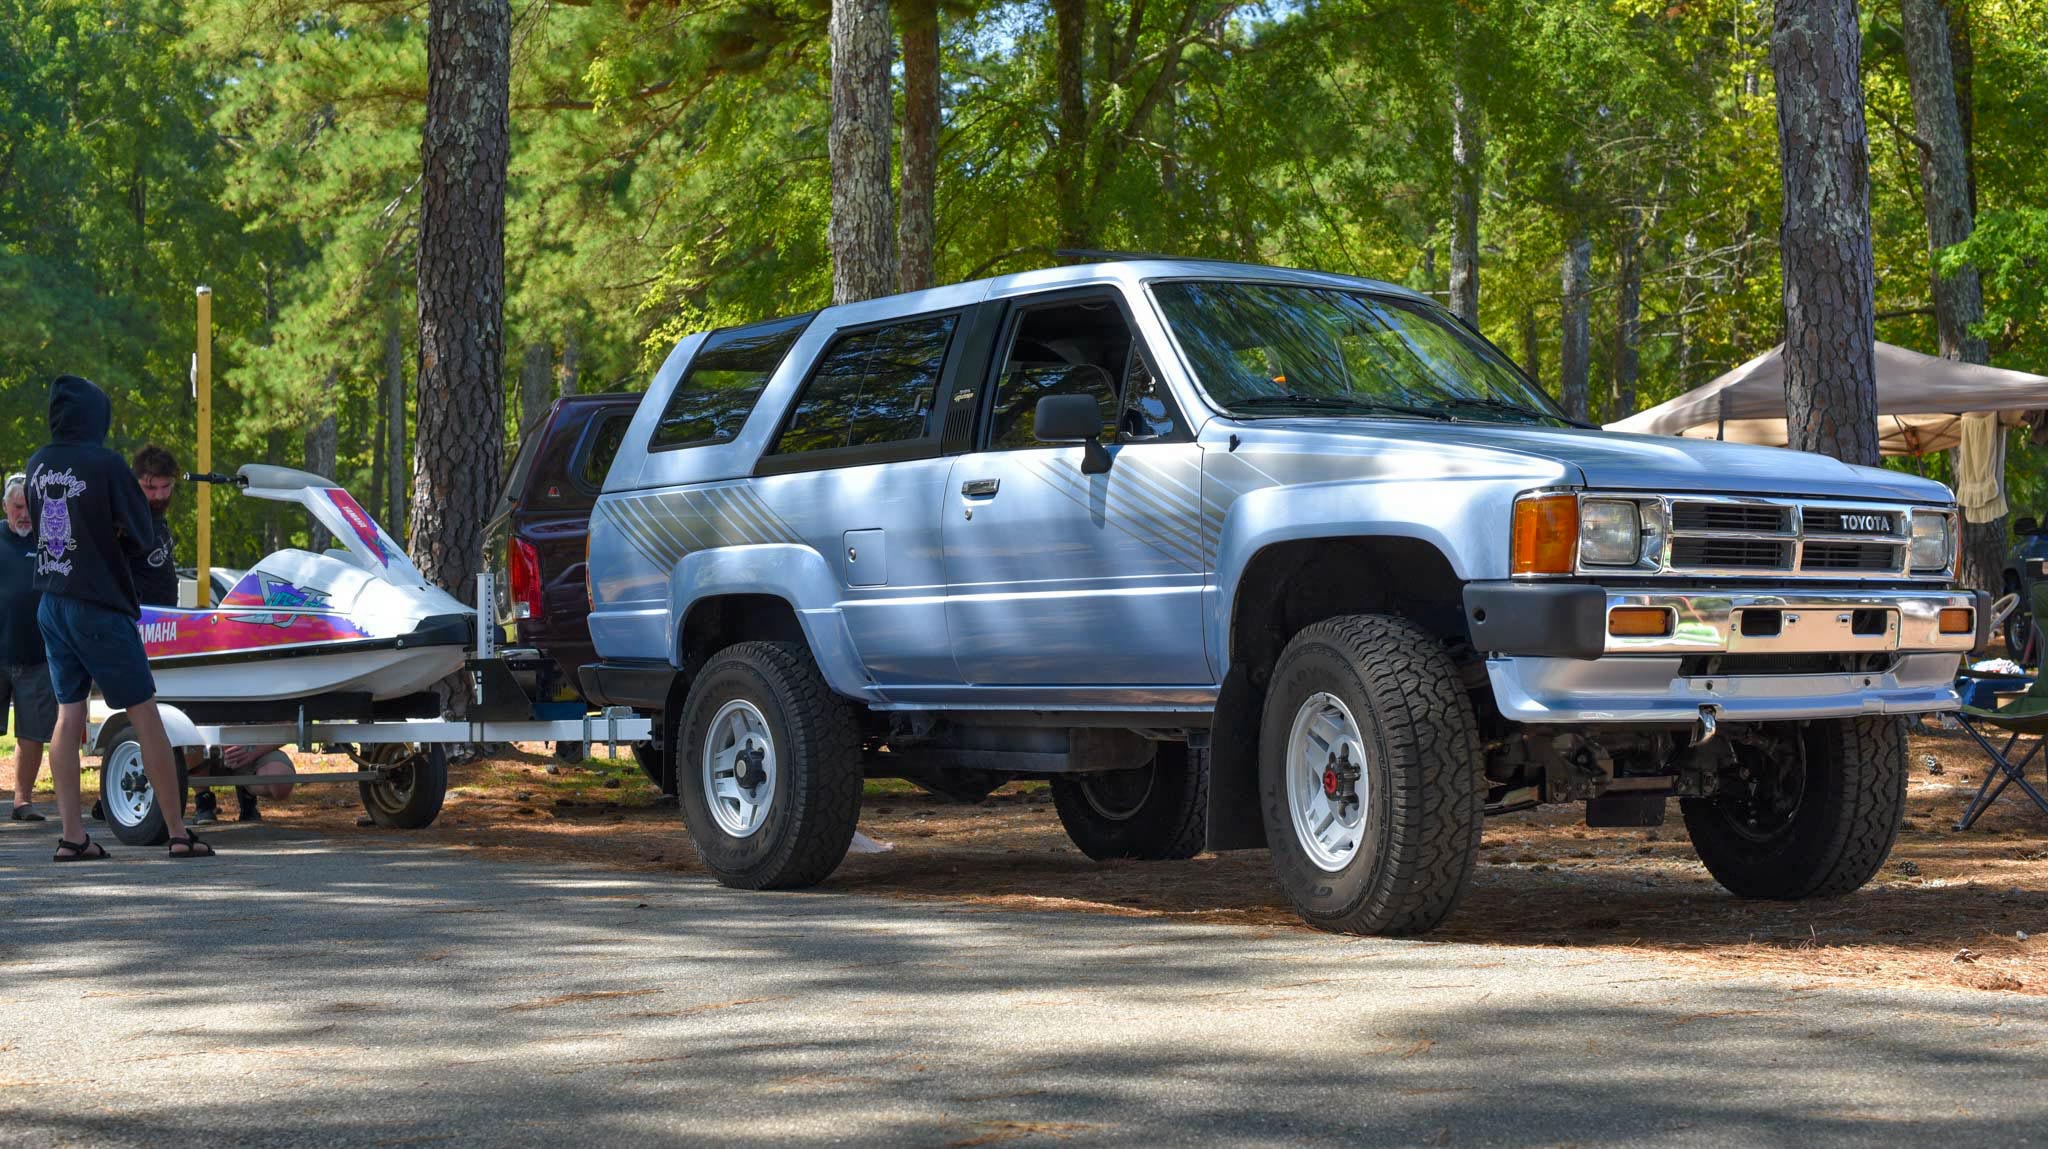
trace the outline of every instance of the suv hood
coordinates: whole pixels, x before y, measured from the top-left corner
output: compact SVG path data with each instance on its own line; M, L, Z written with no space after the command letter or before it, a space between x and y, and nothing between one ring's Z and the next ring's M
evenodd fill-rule
M1444 423L1424 421L1317 417L1304 419L1261 419L1247 425L1311 435L1319 434L1500 451L1552 460L1578 468L1588 488L1634 491L1830 497L1936 504L1952 504L1952 493L1939 483L1891 470L1849 465L1822 455L1709 440L1476 422Z

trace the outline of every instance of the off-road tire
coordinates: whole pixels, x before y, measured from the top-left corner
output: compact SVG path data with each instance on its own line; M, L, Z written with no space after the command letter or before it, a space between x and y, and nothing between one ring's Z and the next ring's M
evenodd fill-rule
M1468 886L1480 840L1484 795L1480 742L1473 710L1454 663L1441 642L1404 618L1380 615L1348 615L1323 620L1300 631L1282 652L1271 677L1261 725L1258 788L1272 859L1282 888L1303 920L1322 929L1365 934L1413 935L1435 928L1454 910ZM1334 873L1315 864L1297 836L1285 788L1288 744L1298 711L1319 692L1342 700L1357 723L1365 751L1366 793L1358 852Z
M134 821L125 820L120 812L127 808L127 803L119 801L115 789L118 785L115 764L125 755L132 755L136 770L140 769L140 745L131 728L123 726L100 763L100 797L106 825L120 842L132 846L157 846L167 844L169 837L161 806L161 796L151 791L146 807ZM186 808L189 795L186 761L182 749L173 748L179 783L179 808L182 815Z
M1137 770L1075 775L1053 775L1050 783L1055 809L1072 843L1091 859L1183 860L1199 854L1206 845L1210 758L1206 749L1193 749L1184 743L1160 743L1153 762Z
M1739 832L1730 815L1731 799L1720 796L1683 798L1681 804L1684 822L1698 856L1715 879L1730 892L1745 898L1784 900L1839 896L1856 890L1879 872L1897 837L1904 814L1907 772L1906 734L1903 720L1891 716L1816 720L1805 727L1805 781L1799 804L1786 825L1763 841Z
M857 825L864 781L860 731L853 706L830 689L806 649L791 643L752 641L729 646L710 657L696 673L677 721L675 771L680 807L700 859L723 885L746 889L787 889L813 885L827 877L844 859ZM747 837L736 837L721 828L711 812L705 786L703 755L711 721L725 704L741 697L755 705L767 722L777 764L767 819Z
M423 829L433 824L444 805L448 784L449 759L446 747L439 744L426 744L409 756L397 769L411 773L398 775L390 781L358 781L359 798L372 822L381 829Z

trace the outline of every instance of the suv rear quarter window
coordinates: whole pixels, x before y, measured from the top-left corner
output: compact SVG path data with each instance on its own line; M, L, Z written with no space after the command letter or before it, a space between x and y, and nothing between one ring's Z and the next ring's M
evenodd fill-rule
M786 425L768 454L781 455L904 442L924 438L938 383L958 314L926 317L840 336L826 349L796 401Z
M672 449L729 442L737 437L770 379L813 315L807 314L713 333L708 337L675 387L649 440L649 450Z

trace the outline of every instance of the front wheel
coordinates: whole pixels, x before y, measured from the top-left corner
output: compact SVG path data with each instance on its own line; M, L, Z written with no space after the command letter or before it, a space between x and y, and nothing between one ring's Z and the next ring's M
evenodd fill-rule
M699 857L721 883L746 890L811 886L827 877L845 857L857 824L864 781L860 731L850 704L832 692L806 650L795 644L755 641L730 646L711 657L695 675L677 724L675 768L681 809Z
M1404 618L1354 614L1328 619L1305 628L1287 645L1274 668L1260 727L1260 800L1276 874L1298 913L1313 926L1337 931L1394 935L1424 933L1445 920L1467 888L1479 842L1484 798L1477 722L1455 665L1441 642Z
M1902 719L1862 717L1814 721L1802 727L1765 726L1756 737L1733 742L1734 764L1722 775L1720 791L1711 797L1686 797L1680 802L1685 824L1700 860L1723 887L1740 897L1787 900L1843 895L1857 889L1877 873L1890 852L1902 822L1906 795L1906 736Z
M1161 743L1151 764L1135 769L1053 776L1050 785L1056 811L1070 839L1089 858L1099 861L1114 859L1179 860L1195 857L1206 845L1209 763L1207 750L1194 750L1184 743Z
M145 772L140 744L132 730L123 730L101 762L101 804L107 823L120 841L130 846L154 846L166 844L169 836L158 797ZM186 769L182 751L174 749L179 781L178 803L182 814L187 794Z

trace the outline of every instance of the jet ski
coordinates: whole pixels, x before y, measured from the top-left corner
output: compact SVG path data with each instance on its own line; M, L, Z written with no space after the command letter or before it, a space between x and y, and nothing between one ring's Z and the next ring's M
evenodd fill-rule
M283 467L250 463L232 475L196 475L191 478L233 486L245 496L299 504L334 537L336 546L323 554L289 548L270 554L245 573L217 604L205 609L143 608L139 624L160 700L167 702L262 702L345 695L381 701L417 695L462 668L473 635L474 615L458 599L428 582L397 544L348 493L327 477Z

